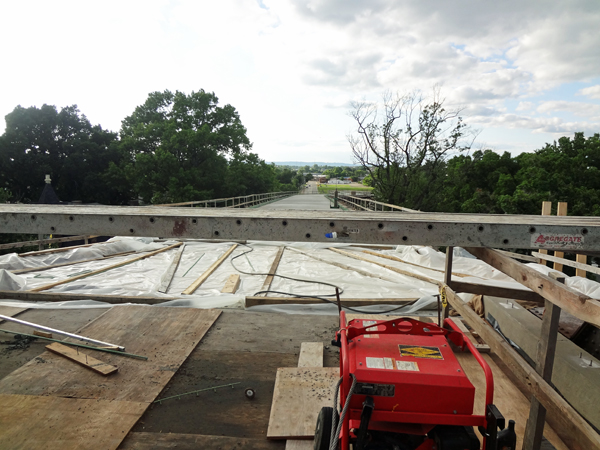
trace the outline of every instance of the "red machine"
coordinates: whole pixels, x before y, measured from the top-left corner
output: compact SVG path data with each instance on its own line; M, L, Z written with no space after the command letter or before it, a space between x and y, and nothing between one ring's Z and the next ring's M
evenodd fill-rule
M349 450L352 443L354 450L514 450L516 443L513 420L505 430L505 420L493 403L493 377L490 368L472 344L450 319L444 322L445 328L408 318L385 321L356 319L347 323L343 310L340 314L340 327L333 344L340 347L341 388L336 389L336 407L338 390L340 397L340 410L327 407L320 410L315 433L314 450ZM467 347L482 367L486 381L486 415L473 415L475 389L463 371L450 346L450 342L463 349ZM483 448L472 427L477 427L484 438Z

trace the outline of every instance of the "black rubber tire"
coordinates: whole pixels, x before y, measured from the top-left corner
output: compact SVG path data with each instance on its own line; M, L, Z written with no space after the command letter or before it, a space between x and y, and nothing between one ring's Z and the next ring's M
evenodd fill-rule
M320 411L318 416L315 430L314 445L314 450L329 450L331 435L332 426L333 408L331 407L323 407Z

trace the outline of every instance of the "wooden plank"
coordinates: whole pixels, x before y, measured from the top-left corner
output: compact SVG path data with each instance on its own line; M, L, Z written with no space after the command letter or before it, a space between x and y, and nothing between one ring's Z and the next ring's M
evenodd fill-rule
M499 252L514 259L521 260L529 262L539 263L539 258L536 258L533 256L524 255L516 253L498 249L495 250Z
M86 299L99 301L112 304L134 303L151 305L163 303L167 301L174 300L181 298L180 296L168 297L132 296L94 294L55 293L49 292L11 291L0 291L0 299L9 299L39 302L55 302L74 301Z
M576 276L577 276L585 278L587 277L587 269L585 268L587 265L587 255L583 254L577 254L576 257L576 262L577 264L581 264L581 268L578 267L576 270Z
M147 361L122 357L112 354L102 353L103 362L119 366L119 373L111 378L111 383L98 383L98 375L49 352L40 355L47 363L39 364L34 359L0 380L0 393L55 396L79 398L94 398L121 401L152 402L158 395L219 315L220 311L189 308L160 308L136 305L115 306L76 332L91 338L114 341L126 347L128 352L149 357Z
M543 202L542 203L542 208L541 215L546 216L552 215L551 214L552 202L549 202L545 201ZM548 250L544 249L542 249L538 252L544 254L548 254ZM546 265L546 264L545 260L539 260L540 265L541 264Z
M387 269L403 275L418 279L436 285L441 286L443 283L434 279L417 274L407 271L391 266L376 262L367 258L364 258L360 256L347 251L342 250L337 248L329 248L329 250L349 257L355 259L363 261L383 267Z
M269 270L268 274L260 290L261 291L267 291L269 290L273 280L279 264L286 247L279 247L278 251ZM268 294L263 292L262 296L266 296Z
M148 403L120 401L109 401L101 399L78 399L48 396L0 394L0 449L11 449L78 450L83 448L90 450L113 450L118 448L120 443L148 407Z
M537 252L532 253L541 259L550 261L555 262L559 262L563 265L573 267L581 271L585 274L586 271L591 272L596 274L600 274L600 268L585 264L578 261L573 261L562 258L554 257L556 256L545 255ZM576 255L581 260L587 260L587 255Z
M353 271L367 277L382 279L383 280L394 283L398 281L387 277L383 277L351 266L334 261L332 261L322 258L310 253L302 251L292 247L287 248L293 251L304 255L313 259L341 268L345 270Z
M298 362L298 367L323 367L323 342L302 342Z
M184 242L180 248L179 252L175 256L169 267L166 271L161 278L161 283L158 289L158 292L165 293L167 292L170 285L179 265L186 244Z
M189 295L193 294L198 287L220 266L229 256L235 249L239 244L234 244L214 263L197 279L187 288L181 294Z
M490 353L490 347L486 344L480 344L466 327L461 319L454 317L455 318L450 318L457 326L467 337L474 345L480 353Z
M317 298L273 297L247 296L245 299L245 307L261 305L290 304L321 304L325 302L321 299ZM341 300L343 306L362 306L378 304L403 305L416 301L419 298L342 298Z
M39 330L35 329L37 330L33 330L33 335L52 339L53 337L52 333Z
M77 349L60 344L56 342L46 346L46 349L56 354L61 355L75 362L100 374L106 376L118 371L117 367L103 362L83 352L81 352Z
M126 252L122 252L97 258L95 258L84 260L73 261L59 264L29 268L10 270L11 273L16 274L29 273L31 272L42 271L55 268L62 267L84 263L112 258L114 257L128 255L134 253L134 251L130 251Z
M127 265L132 263L155 255L174 248L181 246L181 242L174 244L155 251L144 254L137 257L90 272L86 273L63 280L45 285L29 290L29 292L38 292L49 289L64 284L84 278L92 276L117 268Z
M36 256L42 254L47 254L64 252L69 251L74 249L90 247L96 245L104 244L107 242L98 242L93 244L86 244L66 247L46 249L47 250L41 250L18 254L19 258L20 257Z
M234 274L230 275L226 283L221 292L224 293L229 293L234 294L237 290L239 288L240 282L240 275L238 274Z
M436 269L409 262L397 257L367 250L362 250L363 253L368 254L395 261L400 262L404 264L410 265L424 269L442 273L445 273L445 271L440 269ZM472 277L473 275L464 274L462 273L452 272L452 275L460 277Z
M455 309L491 348L514 375L518 379L522 382L527 390L528 395L534 394L546 408L548 412L547 420L570 450L584 450L600 448L600 437L592 427L531 367L523 359L504 339L489 326L449 288L444 287L449 302Z
M13 307L11 306L0 305L0 314L5 316L14 317L23 312L27 310L28 308ZM4 322L4 320L0 318L0 323Z
M529 267L515 261L489 248L475 248L471 247L465 249L470 253L481 259L493 267L510 276L532 290L581 320L600 326L600 302L559 283Z
M544 298L535 292L509 288L462 282L457 281L453 281L448 284L455 292L465 292L480 295L485 295L505 298L517 300L522 300L534 302L541 304L544 302Z
M567 216L567 211L568 203L566 202L558 202L557 211L557 216ZM554 270L561 271L562 273L563 268L562 264L555 262L553 266ZM560 251L555 251L554 256L558 258L564 258L564 252Z
M94 238L99 236L77 235L79 236L72 236L59 238L41 239L30 241L15 242L15 243L0 244L0 250L25 247L28 246L34 246L40 244L40 245L81 240L88 238Z
M561 310L559 307L547 300L545 311L542 322L542 330L540 338L538 342L538 350L536 358L536 371L547 383L551 383L557 341L559 322ZM524 448L527 450L539 450L541 445L545 422L546 422L546 409L534 395L531 399L531 407L524 438Z
M321 408L325 406L332 406L334 389L339 377L339 368L279 368L277 372L267 435L268 439L313 439L317 416Z
M256 438L206 435L194 434L172 433L163 433L131 432L125 439L118 450L170 450L174 449L181 450L223 450L228 449L277 450L281 449L279 442L269 441L263 438ZM312 442L308 441L301 441L301 442L310 444L310 450L312 450Z

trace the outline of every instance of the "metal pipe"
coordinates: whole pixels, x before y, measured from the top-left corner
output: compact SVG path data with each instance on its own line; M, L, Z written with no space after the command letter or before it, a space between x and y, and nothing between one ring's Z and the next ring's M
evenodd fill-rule
M25 321L8 316L0 314L0 319L17 323L31 327L40 330L58 334L77 339L83 341L99 345L110 347L120 351L125 351L125 347L119 346L109 343L89 338L75 334L66 332L48 327Z

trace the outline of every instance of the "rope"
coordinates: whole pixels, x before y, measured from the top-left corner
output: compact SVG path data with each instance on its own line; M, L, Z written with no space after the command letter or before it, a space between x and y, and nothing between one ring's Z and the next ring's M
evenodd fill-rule
M339 437L346 413L349 408L350 402L356 383L356 378L354 374L350 374L353 380L345 403L344 407L340 416L340 421L337 427L337 431L331 442L330 450L337 450L338 440L339 442ZM337 405L334 410L337 411ZM333 425L332 428L333 431Z

